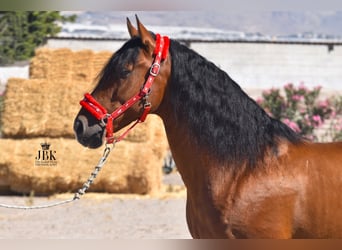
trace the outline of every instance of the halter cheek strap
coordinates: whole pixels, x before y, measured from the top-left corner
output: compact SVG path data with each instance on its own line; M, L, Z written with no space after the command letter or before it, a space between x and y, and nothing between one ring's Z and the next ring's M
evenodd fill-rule
M139 92L110 114L107 111L101 104L96 101L91 94L87 93L84 95L84 99L80 101L80 105L88 111L92 115L104 125L106 129L106 139L107 145L122 140L135 125L139 123L144 122L147 116L151 109L151 103L147 100L151 90L151 87L153 83L155 78L159 73L161 65L160 64L162 60L166 59L168 53L170 41L167 36L161 36L158 34L156 34L156 46L154 52L155 60L150 68L149 75L146 81ZM144 109L142 114L131 127L126 130L122 135L117 138L114 138L113 133L113 121L121 115L128 109L141 100L142 100Z
M154 55L157 55L160 51L162 52L161 56L161 60L165 60L168 54L169 46L170 42L169 37L165 36L161 37L161 35L160 34L156 34L156 44L154 52ZM162 47L161 44L160 45L161 41L165 44Z

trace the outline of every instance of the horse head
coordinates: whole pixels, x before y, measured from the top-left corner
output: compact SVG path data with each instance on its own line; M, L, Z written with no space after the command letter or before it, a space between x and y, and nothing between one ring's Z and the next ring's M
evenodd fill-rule
M135 120L143 121L148 112L156 113L162 102L171 69L170 58L169 60L168 49L169 42L168 38L155 35L147 30L137 17L137 30L131 23L127 17L127 26L131 39L124 44L118 51L113 54L98 76L98 81L97 85L91 94L86 94L84 99L81 102L82 107L75 119L74 124L74 130L78 141L83 145L90 148L99 148L107 136L107 142L113 142L112 134L114 130L116 131L126 126Z

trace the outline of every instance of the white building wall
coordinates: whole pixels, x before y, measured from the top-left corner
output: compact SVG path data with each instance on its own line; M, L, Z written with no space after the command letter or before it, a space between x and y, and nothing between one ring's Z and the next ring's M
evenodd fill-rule
M48 39L48 40L47 44L43 47L52 48L50 49L64 48L68 48L75 51L81 50L88 49L95 51L112 51L114 52L121 48L124 43L124 41L111 40L87 40L65 39Z
M291 82L295 84L302 82L309 87L314 87L321 84L326 89L334 89L342 90L342 45L334 46L333 50L329 52L327 45L289 44L261 43L191 43L191 48L211 61L225 71L243 88L261 88L280 87L287 83Z
M16 78L28 78L29 74L29 67L27 64L26 66L22 66L6 67L0 67L0 94L2 94L5 90L8 79L11 78L15 77Z

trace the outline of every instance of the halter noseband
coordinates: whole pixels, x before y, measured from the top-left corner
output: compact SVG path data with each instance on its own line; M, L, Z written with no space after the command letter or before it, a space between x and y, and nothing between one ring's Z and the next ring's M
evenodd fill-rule
M156 46L154 52L155 58L153 63L150 69L149 75L146 81L139 92L110 114L107 111L102 105L95 100L91 94L87 93L84 95L84 99L80 101L80 105L88 111L92 115L98 120L102 122L101 123L106 129L106 139L107 145L122 140L133 127L138 123L144 122L151 108L151 103L147 101L148 96L150 93L153 82L155 78L159 73L161 61L167 57L169 46L169 38L166 36L161 36L158 34L156 34ZM121 115L128 109L142 99L144 109L142 114L130 128L119 137L115 139L113 135L113 121Z

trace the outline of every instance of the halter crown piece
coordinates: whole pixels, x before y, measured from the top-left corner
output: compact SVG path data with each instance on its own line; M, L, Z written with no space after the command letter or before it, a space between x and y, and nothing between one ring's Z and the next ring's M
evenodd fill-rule
M151 90L151 87L155 78L159 73L161 61L167 58L170 42L168 36L161 36L160 34L156 34L156 44L154 52L155 57L152 65L150 68L149 76L139 92L110 114L107 111L100 103L98 103L92 95L88 93L84 94L84 99L80 101L80 105L88 111L92 115L104 125L106 129L106 143L109 144L122 140L135 125L145 121L146 117L150 111L151 107L151 103L147 101L148 96ZM113 133L113 121L121 115L128 109L142 99L144 109L142 114L131 127L120 136L118 138L114 138Z

